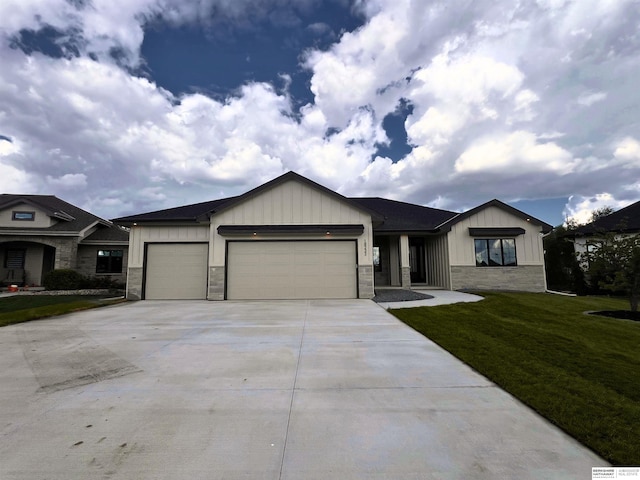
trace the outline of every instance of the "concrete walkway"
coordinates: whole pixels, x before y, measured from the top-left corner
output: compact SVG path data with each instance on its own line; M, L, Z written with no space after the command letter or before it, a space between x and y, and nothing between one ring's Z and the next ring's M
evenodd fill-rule
M476 295L456 291L427 289L423 290L415 289L416 292L428 294L434 298L420 300L396 302L380 302L379 305L386 309L412 308L424 306L432 306L450 304L464 302L475 302L483 300L483 297Z
M211 480L222 479L579 479L590 478L591 467L606 463L459 361L368 300L337 301L219 302L144 301L82 312L63 317L0 328L0 479L7 480L46 478L50 480L97 479Z

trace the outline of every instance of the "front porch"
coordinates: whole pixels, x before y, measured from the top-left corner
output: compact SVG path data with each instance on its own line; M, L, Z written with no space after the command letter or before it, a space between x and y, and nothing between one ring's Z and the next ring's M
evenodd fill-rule
M374 235L374 282L375 288L396 287L407 289L428 288L450 289L450 283L447 239L446 235Z

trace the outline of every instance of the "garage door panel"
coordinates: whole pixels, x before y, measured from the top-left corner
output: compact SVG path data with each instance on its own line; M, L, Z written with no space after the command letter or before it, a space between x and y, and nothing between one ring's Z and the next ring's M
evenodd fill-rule
M256 241L254 242L229 242L228 247L227 280L227 299L285 299L308 298L355 298L357 294L357 282L355 241L290 241L266 242Z
M145 281L145 299L205 299L207 284L207 266L208 244L186 244L148 244L145 263L146 272Z

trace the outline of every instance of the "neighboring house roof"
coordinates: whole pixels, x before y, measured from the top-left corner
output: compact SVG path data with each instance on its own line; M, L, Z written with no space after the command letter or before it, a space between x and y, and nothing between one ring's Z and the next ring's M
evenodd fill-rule
M588 224L581 226L569 233L577 236L584 235L590 235L609 231L618 232L640 232L640 201L639 201L610 214L600 218Z
M497 199L493 199L483 204L457 215L449 220L445 221L440 227L445 231L449 231L453 225L487 208L492 207L498 208L535 225L542 227L542 232L546 233L551 231L553 229L552 225L542 221L519 210Z
M439 231L438 226L459 214L455 212L431 208L399 201L390 200L377 197L367 197L365 198L351 198L352 201L377 212L383 217L383 223L375 227L375 232L428 232L435 233Z
M114 230L119 232L108 234L122 238L123 231L128 237L128 233L106 220L92 214L52 195L32 195L10 194L0 194L0 211L21 204L26 204L43 211L48 215L59 220L53 226L45 227L0 227L0 233L10 233L16 231L22 232L26 230L31 234L37 235L42 233L79 234L94 225L100 225L104 227L97 230Z
M121 227L115 225L110 228L106 227L100 227L94 232L83 239L83 243L122 243L127 244L129 239L129 232Z

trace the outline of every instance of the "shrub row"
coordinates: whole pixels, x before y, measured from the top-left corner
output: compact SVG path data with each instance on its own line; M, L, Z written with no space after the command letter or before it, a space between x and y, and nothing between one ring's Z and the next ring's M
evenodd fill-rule
M104 288L111 289L124 289L126 285L122 282L116 281L109 277L102 277L84 276L74 270L68 269L61 269L50 271L44 276L42 284L48 290L67 290Z

